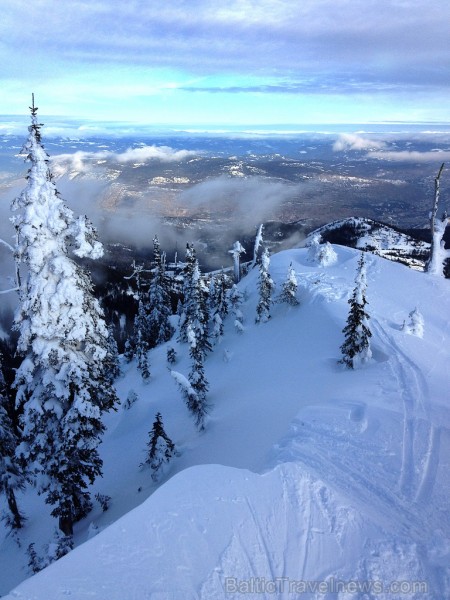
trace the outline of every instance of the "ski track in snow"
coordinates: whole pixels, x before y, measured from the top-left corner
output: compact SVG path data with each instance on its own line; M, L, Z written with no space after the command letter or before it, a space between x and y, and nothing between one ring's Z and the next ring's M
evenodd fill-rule
M392 490L392 480L388 477L386 472L377 466L377 454L373 451L373 470L365 475L367 453L363 453L363 447L349 440L347 436L340 438L338 432L328 432L319 425L315 427L304 422L301 426L297 425L298 437L290 440L289 452L292 460L301 463L310 472L323 479L326 484L342 491L347 496L357 501L364 514L369 506L372 513L376 511L376 519L380 522L385 523L386 529L391 528L394 514L399 531L405 534L413 534L419 540L422 532L420 526L416 526L415 515L408 504ZM363 455L363 460L358 459Z
M387 332L377 319L372 319L373 329L389 354L388 364L397 383L403 406L403 438L402 461L399 483L401 494L411 500L421 501L431 494L439 464L440 436L440 430L430 420L428 401L429 393L427 383L420 369L404 352L399 346L392 335ZM422 430L424 426L428 429L427 434L428 442L424 449L422 442Z

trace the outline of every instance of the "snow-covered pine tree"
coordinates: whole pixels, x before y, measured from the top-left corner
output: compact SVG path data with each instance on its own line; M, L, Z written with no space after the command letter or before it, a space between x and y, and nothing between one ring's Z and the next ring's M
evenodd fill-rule
M169 372L176 382L183 396L187 406L190 411L195 415L197 414L197 407L199 403L199 400L196 392L193 388L189 380L182 373L172 370Z
M206 396L209 386L204 370L204 362L205 354L200 341L194 328L188 325L188 339L190 348L191 368L188 379L196 396L194 399L190 398L189 408L196 418L196 424L200 431L204 429L204 421L209 408Z
M127 397L123 404L124 411L125 410L129 410L134 403L138 400L138 396L134 389L130 389L128 392Z
M357 274L355 281L355 287L352 296L348 301L350 308L346 325L342 332L345 334L345 340L341 347L343 358L339 361L345 364L349 368L353 369L367 362L371 358L370 339L372 335L368 323L370 317L366 310L367 301L366 298L366 290L367 286L365 261L363 252L361 254Z
M154 256L154 264L153 275L150 283L148 304L149 308L148 322L150 347L153 347L169 340L173 334L173 329L170 323L170 317L172 313L171 303L170 286L168 278L166 274L165 259L165 254L161 255L159 240L156 235L153 240Z
M404 323L403 328L404 331L409 334L422 338L424 333L424 319L422 315L416 307L414 310L409 313L409 319L410 319L408 323Z
M244 318L242 313L241 306L243 302L243 294L241 293L236 285L233 285L228 294L229 302L230 306L235 318L234 323L236 329L238 333L242 333L244 330L243 322Z
M318 233L314 233L308 245L308 260L311 262L323 267L331 266L337 262L337 255L332 246L329 242L321 243L321 235Z
M198 266L194 246L187 243L186 250L185 261L182 275L183 279L182 292L183 302L177 307L177 312L179 312L179 335L178 340L183 343L187 343L187 326L192 314L196 309L195 304L195 300L192 298L193 294L192 288L193 284L194 273Z
M135 318L134 329L134 339L135 343L134 352L134 356L136 357L138 370L139 370L144 381L148 380L150 377L150 365L148 356L149 348L149 344L147 340L148 326L147 313L141 297L138 306L138 313Z
M204 358L211 349L208 327L209 320L208 301L209 290L202 278L194 248L188 246L186 256L186 262L184 278L183 294L184 298L182 315L180 317L180 331L179 340L189 342L188 333L188 327L195 333L196 343Z
M132 264L133 271L131 275L126 277L126 279L136 279L136 296L138 300L138 311L134 318L133 333L127 341L125 345L124 355L128 362L136 357L137 365L143 379L146 380L150 377L150 368L148 356L150 335L147 297L142 288L142 274L144 270L143 265L136 265L134 260Z
M263 246L263 238L264 226L265 225L261 224L258 229L255 239L253 253L253 259L250 265L250 268L254 268L260 261L262 257L262 253L261 250Z
M318 258L318 264L323 267L327 267L333 265L337 262L337 255L331 244L328 241L323 244L321 244L319 253Z
M88 486L101 474L102 462L97 450L104 428L101 415L114 407L117 399L105 366L108 342L108 332L99 303L93 296L91 278L71 256L98 258L103 254L102 245L97 241L95 229L86 217L75 218L73 213L62 201L56 189L48 164L48 156L41 142L41 127L33 101L29 134L24 150L30 163L27 186L11 206L16 215L12 218L17 234L15 257L19 268L25 269L19 293L20 304L15 316L15 327L19 331L18 350L24 357L17 371L14 384L17 390L16 402L22 415L23 442L21 446L21 456L35 473L40 473L39 490L47 493L46 502L53 506L52 515L59 519L59 527L66 536L72 535L74 522L85 516L92 506Z
M295 306L299 304L297 297L298 282L295 271L291 262L288 269L288 270L286 279L283 284L281 293L278 299L279 302L286 303L292 306Z
M224 327L223 323L229 312L229 301L228 297L229 283L230 283L228 278L222 270L221 272L211 278L209 297L211 319L213 324L212 336L217 344L220 342L223 336L224 331Z
M257 314L255 321L256 323L267 322L270 318L270 307L272 303L272 295L275 285L269 274L270 258L268 248L266 247L263 252L259 268L260 269L258 289L259 291L259 299L256 310Z
M321 237L320 233L314 233L310 240L307 244L308 252L308 261L315 263L317 262L318 255L320 251Z
M443 240L446 228L450 221L450 219L445 211L441 219L437 219L437 213L440 195L440 178L445 164L443 162L435 179L435 191L433 207L430 213L431 244L430 255L425 268L426 272L435 275L444 276L444 264L446 259L450 258L450 250L445 250L445 243Z
M177 357L175 349L173 347L169 347L167 350L167 355L166 353L167 361L168 363L172 365L176 363L177 359Z
M147 447L147 457L143 464L149 465L153 472L152 475L152 480L157 481L160 475L163 465L167 464L176 453L175 445L166 433L164 429L161 413L158 412L155 417L152 429L149 433L150 438Z
M107 348L107 354L105 358L105 370L106 374L112 386L115 379L119 376L121 372L119 362L119 355L117 343L114 337L113 331L111 326L109 324L108 329Z
M233 259L234 283L239 283L241 277L240 256L241 254L245 254L245 250L239 241L235 241L233 247L229 252L232 255Z
M19 441L13 426L9 413L11 406L10 399L5 381L1 364L2 358L0 354L0 492L5 494L10 514L6 518L7 523L11 529L19 529L23 526L25 519L24 515L19 511L15 491L25 489L25 477L17 462L15 454Z
M97 501L102 509L103 512L105 512L109 509L111 500L111 498L109 495L98 493L96 493L95 496L96 501Z

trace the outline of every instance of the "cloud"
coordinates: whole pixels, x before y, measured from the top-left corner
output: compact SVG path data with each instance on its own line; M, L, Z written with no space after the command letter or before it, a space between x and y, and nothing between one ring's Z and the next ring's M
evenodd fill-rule
M113 155L115 161L120 163L139 162L146 162L149 160L158 160L162 162L176 162L184 160L188 158L194 157L200 154L198 151L184 150L174 150L173 148L166 146L162 146L158 147L153 145L151 146L145 146L138 148L130 148L122 153Z
M443 162L450 161L450 151L428 151L424 152L416 151L390 151L380 152L372 152L368 154L368 158L373 158L383 160L401 162L428 163L434 163L439 164Z
M275 181L266 180L259 177L244 178L223 176L202 182L193 186L181 194L178 200L181 206L186 206L190 212L197 211L209 212L214 217L229 218L235 229L251 227L267 219L275 218L277 211L285 202L293 199L298 196L305 186L293 185Z
M225 3L212 3L208 0L168 0L162 3L140 0L112 3L101 0L82 0L70 3L51 0L35 0L31 3L11 2L3 6L0 27L2 70L4 78L20 82L35 73L37 82L45 75L46 83L65 77L69 68L71 76L66 94L67 98L76 93L81 82L75 77L82 73L85 81L96 87L95 75L113 68L117 90L130 70L141 67L148 75L134 81L134 97L146 95L145 87L154 76L154 69L174 69L202 77L210 75L227 74L247 76L256 73L279 80L261 87L262 91L303 91L302 76L313 80L315 90L346 85L350 90L370 92L370 87L383 89L437 86L444 89L449 87L450 51L448 40L448 26L450 11L448 0L435 0L424 8L423 0L304 0L231 0ZM212 90L223 87L206 84L205 89ZM231 90L241 86L224 86Z
M399 84L365 80L365 76L361 73L361 79L354 80L339 76L324 73L319 76L313 76L299 80L286 81L281 79L275 79L273 83L264 83L249 85L244 83L239 85L218 85L214 86L202 85L179 85L178 90L194 93L227 94L277 94L288 95L311 94L315 95L336 94L360 94L365 93L378 94L395 91Z
M207 257L197 239L211 239L218 249L229 248L239 236L253 232L258 224L269 219L276 219L278 211L283 208L284 203L297 198L310 184L291 185L258 177L242 178L224 176L205 181L171 197L168 208L170 212L161 215L162 205L155 206L154 197L145 193L135 197L127 194L109 210L105 208L102 199L110 190L110 182L88 178L77 178L73 180L63 177L58 183L58 188L67 205L77 214L87 214L97 227L102 241L115 243L119 242L149 248L153 237L157 233L164 250L178 250L179 258L183 259L186 242L194 242L204 261ZM166 215L187 217L182 226L176 227L176 219L171 218L165 219ZM224 249L223 265L231 264L231 258ZM159 198L167 201L166 192L158 189ZM189 227L189 217L196 217L195 226ZM219 219L222 224L221 228L216 225Z
M51 159L53 171L56 177L60 177L68 172L83 173L87 173L92 170L92 167L107 161L120 164L129 163L144 163L153 160L169 163L174 162L178 162L190 158L198 156L202 152L189 150L176 150L168 146L145 145L137 148L129 148L121 153L109 151L90 152L86 151L78 151L74 153L54 155Z
M394 67L399 63L429 65L427 72L437 72L428 62L431 55L448 58L448 29L445 17L449 12L447 0L436 0L423 11L423 0L339 0L304 0L300 3L284 0L232 0L218 5L207 0L193 0L187 4L182 0L169 0L163 4L138 0L112 4L102 0L94 0L70 3L56 3L52 0L36 0L31 4L11 3L2 10L3 28L12 44L32 45L38 39L46 39L46 45L34 45L34 53L64 51L65 60L104 63L119 63L189 66L190 71L213 72L235 68L238 58L242 71L265 66L268 73L272 68L315 69L320 64L340 65L340 71L368 60L368 69ZM24 28L28 32L25 38L21 32Z
M377 150L385 147L385 142L378 140L372 140L356 134L345 133L340 135L333 145L333 151L337 152L344 151L354 151Z

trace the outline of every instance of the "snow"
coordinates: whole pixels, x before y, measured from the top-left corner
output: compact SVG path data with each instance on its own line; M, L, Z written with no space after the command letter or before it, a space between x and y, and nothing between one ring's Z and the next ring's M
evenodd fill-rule
M233 314L224 320L223 342L205 361L211 408L204 433L199 434L172 377L180 384L191 385L181 373L190 371L189 346L171 341L149 352L153 375L145 387L134 363L125 364L116 388L123 401L133 389L138 399L127 409L106 416L107 431L100 449L104 465L104 479L96 481L93 492L111 495L111 507L104 513L99 506L75 528L76 549L6 595L7 600L114 599L126 600L143 599L310 598L328 600L443 599L450 597L450 523L448 518L450 435L449 378L450 341L448 280L427 275L367 253L366 258L368 312L370 316L372 358L356 372L337 364L360 252L333 245L338 261L326 268L308 261L308 249L287 250L271 257L269 273L280 291L291 262L298 282L299 306L273 304L269 322L256 326L258 271L253 269L237 286L245 298L240 306L246 325L242 335L236 334ZM17 501L28 517L19 548L11 536L0 540L2 568L0 593L5 594L27 576L25 548L34 541L38 554L50 540L54 524L42 499L29 489ZM170 473L156 484L147 471L140 469L155 413L162 413L165 430L181 453L170 462ZM426 326L421 337L407 334L402 327L416 304ZM176 348L177 372L167 370L167 345ZM357 586L369 586L365 593Z
M328 241L321 245L321 235L318 233L314 233L308 243L308 255L309 261L323 267L327 267L332 265L337 261L337 256L330 243Z
M186 391L186 393L191 394L195 397L196 394L190 383L186 377L182 374L176 371L172 370L170 373L177 383L182 389Z

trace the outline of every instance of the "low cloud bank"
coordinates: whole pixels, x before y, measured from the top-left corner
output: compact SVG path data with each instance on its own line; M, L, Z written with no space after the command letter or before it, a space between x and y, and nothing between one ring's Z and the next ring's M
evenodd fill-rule
M440 163L450 161L450 151L428 151L424 152L416 151L390 151L380 152L371 152L368 154L368 158L373 158L382 160L402 162L429 163Z
M282 182L266 180L260 177L242 178L232 178L224 176L194 185L180 195L179 202L190 210L201 210L209 212L213 218L217 216L225 217L229 216L238 227L244 228L248 226L252 226L268 218L274 218L277 210L284 202L295 199L299 194L301 185L289 185Z
M345 133L340 135L333 145L333 151L337 152L342 151L355 151L378 150L383 148L386 146L385 142L378 140L372 140L356 134L349 134Z
M121 164L132 163L144 163L153 160L169 163L181 161L190 158L196 157L203 153L199 151L187 150L183 149L177 150L167 146L148 145L136 148L129 148L122 153L118 153L110 151L91 152L87 151L78 151L74 153L67 153L56 155L51 158L52 168L56 176L60 176L68 171L75 171L81 173L89 172L95 164L104 161Z

